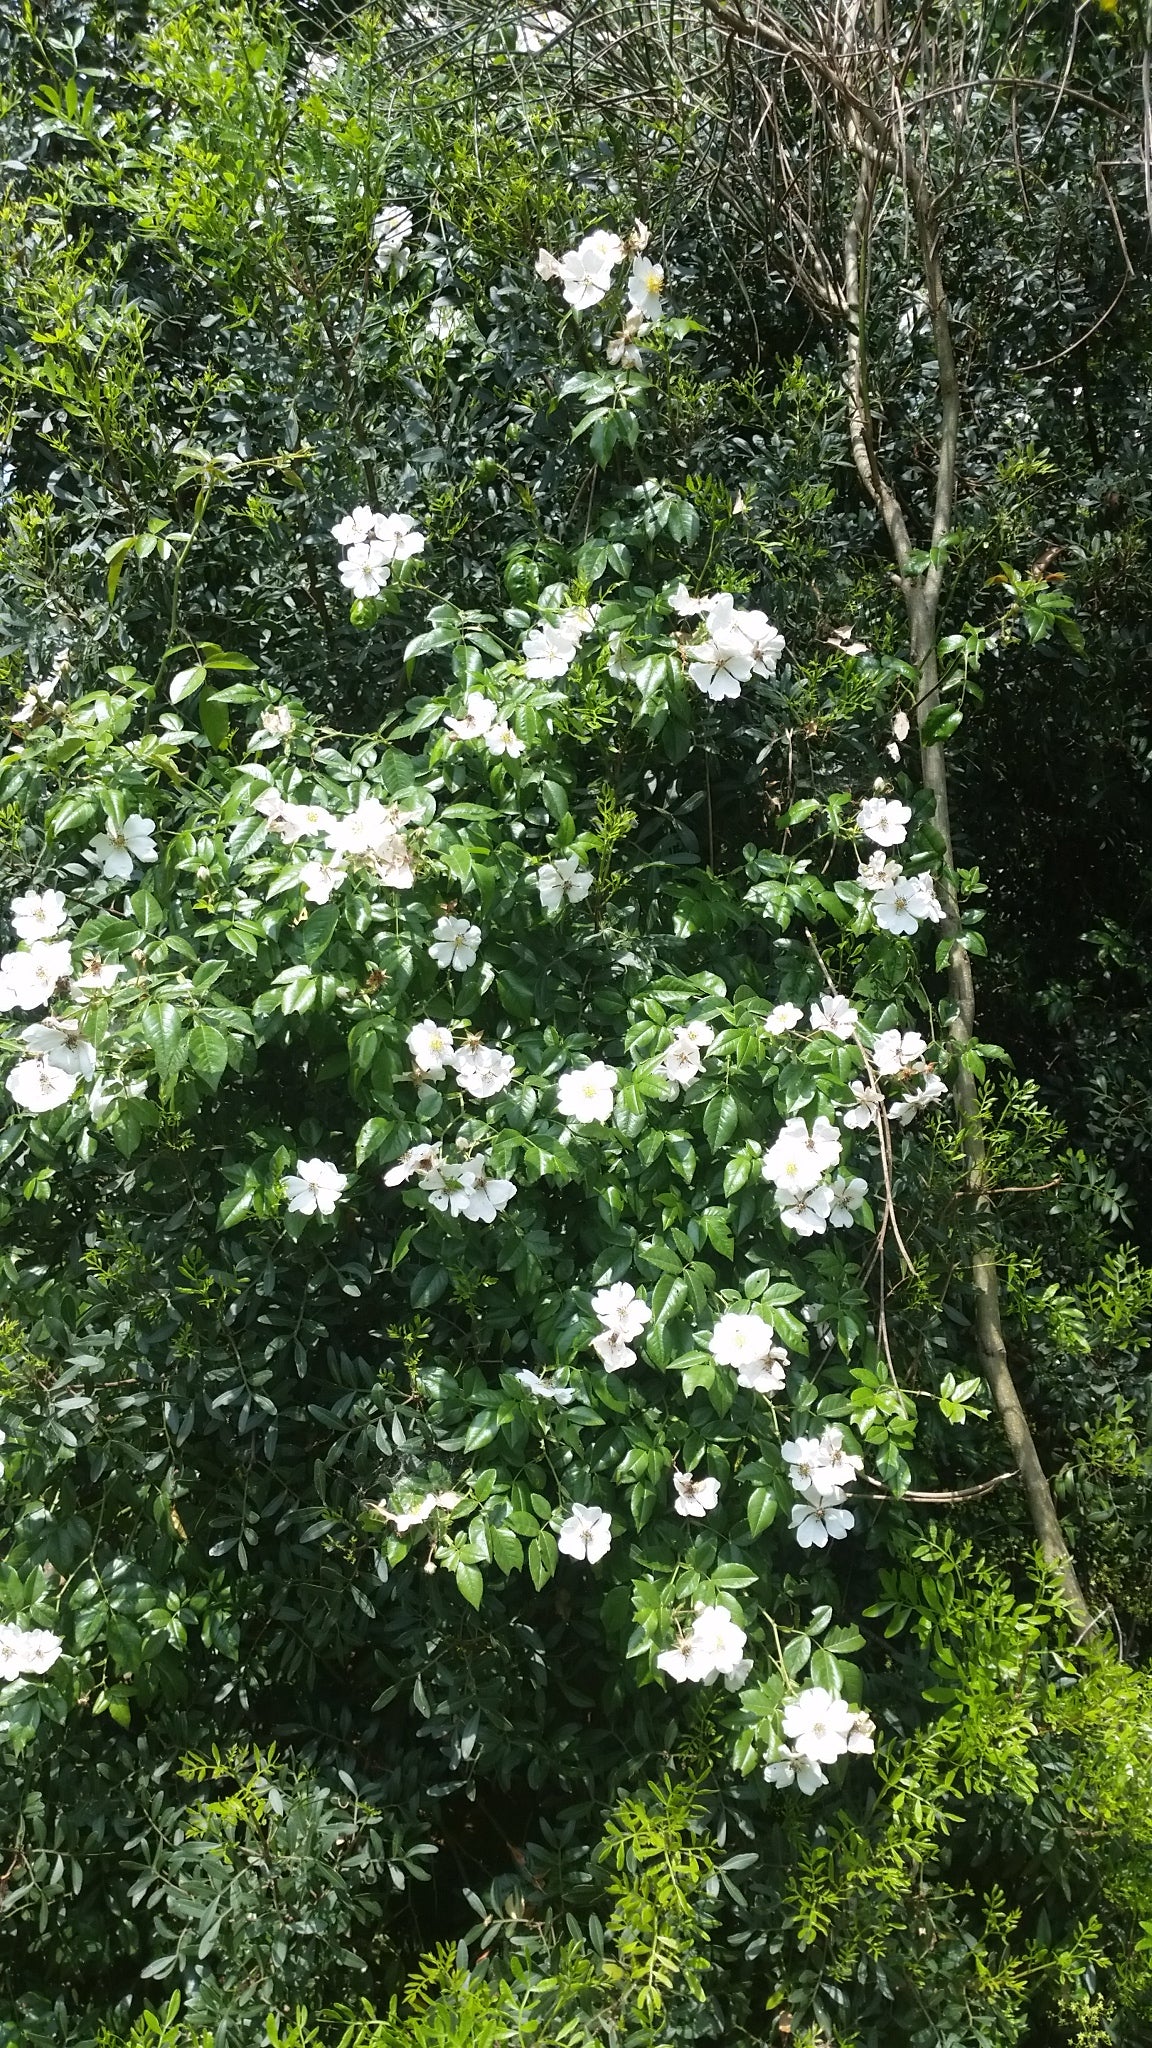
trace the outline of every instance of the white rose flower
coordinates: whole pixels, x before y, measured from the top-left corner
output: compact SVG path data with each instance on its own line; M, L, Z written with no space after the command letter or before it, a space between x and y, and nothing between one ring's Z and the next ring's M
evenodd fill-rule
M567 17L556 10L544 10L537 13L526 16L517 24L515 38L515 49L518 54L536 54L551 45L570 25Z
M384 1174L383 1179L386 1186L402 1185L414 1176L432 1176L438 1173L441 1163L440 1147L431 1143L421 1143L409 1148ZM411 1046L411 1036L408 1041Z
M482 1045L475 1047L465 1044L455 1053L455 1066L458 1085L463 1092L477 1100L487 1099L503 1091L509 1084L513 1075L515 1062L513 1057L494 1048Z
M10 1681L22 1675L39 1676L47 1672L63 1653L63 1641L53 1632L42 1629L26 1629L15 1623L2 1623L0 1627L0 1681Z
M495 756L505 756L513 759L521 757L525 750L524 744L507 721L497 720L488 729L484 736L485 743L489 752Z
M536 1398L555 1402L562 1407L570 1405L577 1399L575 1390L540 1376L528 1369L523 1369L516 1372L514 1376L518 1383Z
M811 1762L784 1748L765 1761L762 1774L768 1783L778 1788L787 1788L794 1784L803 1793L809 1795L828 1783L828 1778L818 1763Z
M291 737L295 728L295 721L293 715L286 706L278 705L267 708L262 712L260 722L262 730L277 740L284 741Z
M522 647L526 677L533 679L556 679L566 674L578 651L579 637L550 622L544 622L525 635Z
M628 1340L638 1336L651 1319L651 1310L648 1304L639 1297L634 1287L626 1281L619 1281L593 1294L591 1304L593 1311L605 1330Z
M841 1156L842 1142L836 1127L827 1117L818 1116L810 1129L800 1116L788 1120L762 1161L762 1176L781 1190L812 1188L820 1181L827 1170L837 1164Z
M474 964L482 936L480 928L466 919L452 916L441 916L434 927L433 942L428 949L431 958L440 966L459 972L466 971Z
M458 739L465 741L485 736L498 718L497 706L481 692L473 691L467 694L464 717L458 719L446 714L443 721L446 728Z
M316 859L301 865L296 878L302 886L306 900L319 904L327 904L334 892L347 878L347 870L337 858L327 861Z
M105 879L129 879L135 862L144 865L155 863L158 857L154 839L155 826L153 821L133 812L118 827L107 817L105 830L95 835L83 857L99 867Z
M831 1204L828 1219L830 1225L835 1228L849 1228L854 1224L857 1212L868 1193L867 1181L859 1177L847 1178L841 1175L834 1178L830 1186Z
M676 1086L687 1088L703 1071L703 1063L699 1046L686 1036L677 1033L672 1043L665 1051L657 1063L657 1070Z
M791 1526L801 1548L825 1548L831 1540L843 1540L854 1526L854 1515L842 1505L845 1496L839 1490L831 1494L820 1494L813 1489L806 1493L803 1501L796 1504L791 1511Z
M71 948L67 941L36 941L25 949L4 955L0 963L0 1011L36 1009L50 1001L60 981L71 976Z
M593 884L592 872L574 855L563 855L541 865L535 876L543 910L548 911L558 909L566 901L576 904L581 902L588 896Z
M851 1083L851 1089L854 1099L853 1105L841 1113L841 1122L845 1127L863 1130L876 1123L883 1100L878 1091L862 1081L856 1080Z
M607 1122L612 1116L614 1104L614 1089L618 1078L617 1070L601 1062L592 1062L587 1067L567 1072L560 1077L557 1086L557 1106L561 1115L575 1122L583 1124Z
M426 324L431 339L438 343L450 344L466 325L466 317L462 310L446 298L438 297L432 302Z
M408 256L406 245L413 233L413 216L407 207L400 205L387 205L377 214L373 223L374 260L381 271L392 269L397 276L402 276L407 268Z
M832 1204L831 1190L822 1184L808 1189L777 1190L778 1213L781 1223L801 1238L825 1233Z
M348 1183L347 1176L339 1172L334 1163L320 1158L298 1159L296 1173L283 1176L282 1186L288 1198L288 1211L305 1215L332 1215Z
M675 1648L658 1654L656 1661L658 1667L680 1682L711 1683L718 1676L733 1675L743 1667L746 1635L723 1606L700 1603L691 1627Z
M65 896L58 890L48 889L42 892L32 891L11 900L9 912L17 938L25 942L52 940L68 924L70 916Z
M412 1055L414 1068L422 1075L435 1080L443 1079L446 1067L453 1065L455 1054L453 1035L449 1029L427 1018L410 1030L406 1038L406 1044Z
M462 1169L466 1198L460 1211L466 1221L490 1223L505 1209L517 1193L517 1186L512 1180L491 1175L486 1157L478 1157L465 1162Z
M861 803L857 820L860 832L879 847L895 846L905 841L912 812L910 806L894 799L870 798Z
M889 1105L888 1118L894 1124L901 1126L909 1124L921 1110L947 1096L948 1092L947 1086L937 1074L928 1074L918 1089Z
M899 863L886 857L882 850L875 850L860 868L857 877L858 883L869 891L882 888L901 880L904 870Z
M769 1325L756 1313L729 1311L719 1316L708 1341L708 1352L718 1363L738 1369L748 1364L760 1364L772 1358L776 1348L774 1334Z
M630 305L634 311L650 321L659 321L662 313L662 296L665 280L663 267L650 261L643 253L638 253L633 261L627 281L627 292Z
M802 1008L792 1003L786 1002L775 1005L766 1016L763 1027L766 1033L771 1036L782 1035L792 1030L801 1023L803 1015Z
M72 1019L49 1019L26 1027L20 1033L22 1042L33 1057L44 1058L67 1074L74 1074L84 1080L92 1080L96 1070L96 1048L82 1036L80 1022Z
M6 1076L6 1088L18 1106L33 1115L45 1113L62 1105L74 1093L80 1078L77 1072L70 1073L43 1057L19 1061Z
M823 997L810 1007L809 1018L813 1031L823 1031L845 1042L851 1038L858 1022L858 1013L844 997L834 995Z
M330 529L332 536L343 547L350 547L374 537L377 514L366 504L355 508Z
M769 1397L785 1387L788 1356L782 1347L774 1346L764 1359L754 1359L743 1362L735 1367L737 1381L740 1386Z
M834 1763L847 1750L849 1736L855 1720L854 1710L844 1701L836 1698L824 1688L812 1685L785 1705L782 1718L784 1733L792 1742L798 1755L810 1762L821 1764Z
M862 1468L863 1459L844 1450L842 1431L837 1427L829 1424L819 1437L800 1437L781 1444L782 1455L789 1468L789 1477L796 1490L807 1497L811 1495L843 1497L842 1489L852 1483Z
M918 1032L893 1029L877 1033L872 1050L872 1060L878 1074L885 1077L891 1077L918 1065L927 1049L927 1042Z
M611 1518L605 1510L599 1507L582 1504L574 1504L561 1526L557 1540L558 1549L563 1554L578 1560L594 1564L605 1556L612 1542Z
M674 1512L684 1518L701 1519L717 1505L720 1489L719 1481L711 1477L696 1478L690 1473L674 1471L672 1475L675 1495Z
M83 1000L92 996L109 992L125 971L121 964L101 961L97 956L90 956L85 960L82 973L70 982L70 994L74 1000Z
M391 560L383 543L375 539L353 543L338 568L339 580L355 597L367 600L379 596L391 579Z
M637 1353L618 1329L603 1329L591 1342L591 1348L597 1353L607 1372L614 1373L629 1368L636 1363Z

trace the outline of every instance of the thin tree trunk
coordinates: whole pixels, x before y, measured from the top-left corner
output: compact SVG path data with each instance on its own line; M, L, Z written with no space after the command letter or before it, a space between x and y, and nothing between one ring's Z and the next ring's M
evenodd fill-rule
M955 889L947 878L941 887L945 935L952 941L946 969L953 1008L948 1030L957 1061L953 1087L977 1232L970 1259L976 1338L980 1362L1017 1468L1042 1555L1058 1571L1067 1606L1082 1635L1090 1635L1096 1624L1085 1600L1009 1362L1001 1320L995 1251L982 1226L990 1207L986 1186L986 1150L974 1076L963 1060L975 1027L975 998L970 954L960 941L962 927ZM859 165L856 201L846 230L844 259L848 330L847 354L849 427L853 454L862 484L883 517L899 573L909 627L910 653L919 678L916 706L923 785L931 791L948 870L954 869L946 757L941 742L926 737L929 719L940 704L937 642L944 559L933 561L922 575L908 572L912 546L903 508L877 457L869 393L866 330L867 243L878 169L874 150L861 151L859 128L852 118L848 135ZM913 214L934 339L939 381L940 425L931 541L938 547L952 527L960 414L960 395L931 196L919 168L906 159L899 167Z

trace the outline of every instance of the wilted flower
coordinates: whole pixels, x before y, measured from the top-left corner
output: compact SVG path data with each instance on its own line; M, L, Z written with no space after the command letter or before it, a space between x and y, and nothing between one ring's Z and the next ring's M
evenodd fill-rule
M288 1211L305 1215L318 1214L331 1215L347 1186L347 1176L339 1172L334 1163L318 1158L298 1159L296 1172L284 1176L282 1185L288 1197Z

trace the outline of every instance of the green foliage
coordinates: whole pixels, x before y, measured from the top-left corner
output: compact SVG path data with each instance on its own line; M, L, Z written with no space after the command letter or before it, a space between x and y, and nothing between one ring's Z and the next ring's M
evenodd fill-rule
M917 1028L948 1075L947 1014L935 945L879 928L858 875L857 801L877 784L912 810L905 860L939 873L931 804L892 728L918 691L886 562L848 474L838 363L751 254L731 186L696 183L699 147L653 90L642 133L562 101L563 50L528 64L510 25L456 10L440 35L398 9L356 9L308 70L315 9L70 1L0 21L9 184L0 203L5 436L0 854L8 899L59 886L91 985L76 1002L100 1082L0 1132L1 1620L58 1632L64 1656L1 1685L0 2040L14 2048L487 2048L803 2042L806 2048L1139 2048L1152 2010L1147 1688L1149 1271L1143 1263L1148 979L1134 900L1148 750L1131 693L1146 642L1145 349L1136 318L1111 364L1085 304L1105 208L1080 102L1012 115L1060 202L1044 222L977 166L950 228L951 290L969 339L963 524L935 553L950 575L937 738L957 760L963 942L994 978L993 1041L972 1046L1009 1343L1081 1569L1132 1661L1073 1641L1014 1484L980 1371L964 1259L977 1223L949 1116L842 1134L870 1187L855 1228L803 1239L784 1227L761 1162L785 1118L843 1115L880 1031ZM603 353L622 295L576 317L534 259L639 213L649 222L673 310L632 368ZM917 318L901 324L902 223L873 255L887 427L914 504L937 398ZM767 611L787 642L780 666L715 704L687 678L678 583ZM788 1705L813 1686L876 1718L879 1750L838 1761L812 1797L764 1779ZM836 1425L863 1465L850 1541L800 1549L781 1440ZM327 897L303 867L320 849L256 807L269 793L343 817L367 799L390 816L410 865L354 853ZM427 548L349 605L330 528L360 500L415 519ZM401 1160L428 1144L516 1186L486 1223L437 1207ZM664 1666L706 1604L743 1629L752 1666L734 1685L675 1683ZM415 1063L408 1035L427 1018L506 1054L512 1078L488 1097ZM772 1401L708 1348L720 1314L760 1317L785 1363ZM628 1278L652 1310L627 1371L601 1368L591 1294ZM600 607L564 676L528 675L524 636L568 607ZM560 1076L603 1059L619 1076L610 1117L588 1126L559 1111ZM330 1216L293 1209L285 1176L317 1154L347 1178ZM520 746L501 755L450 733L472 691L488 692ZM159 856L102 876L91 839L148 816ZM558 1548L573 1503L605 1508L613 1543L594 1565ZM482 927L476 958L453 975L428 952L445 914ZM406 260L374 260L375 217L397 205L415 216ZM860 1012L850 1040L806 1026L831 982ZM546 912L537 876L571 856L589 891ZM672 1472L719 1482L714 1510L677 1514ZM683 1088L664 1058L687 1025L712 1035ZM1046 1069L1053 1032L1075 1057L1055 1086L1009 1075ZM1053 814L1033 785L1054 763L1074 788ZM1054 874L1093 910L1051 915ZM5 1061L23 1057L25 1014L6 1013ZM1052 925L1096 934L1056 961Z

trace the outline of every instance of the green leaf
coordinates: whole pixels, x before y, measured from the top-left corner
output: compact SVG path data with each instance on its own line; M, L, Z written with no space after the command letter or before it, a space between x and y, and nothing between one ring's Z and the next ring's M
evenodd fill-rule
M187 1057L193 1069L215 1089L228 1064L228 1042L222 1033L213 1026L200 1022L193 1026L187 1041Z
M315 964L327 949L341 919L342 911L339 902L331 901L311 911L303 928L302 946L305 958L310 965Z
M774 1491L765 1487L760 1487L753 1491L748 1501L747 1512L748 1525L751 1536L756 1537L771 1525L775 1519L778 1511L778 1504Z
M790 1677L795 1678L803 1671L811 1654L812 1646L810 1639L807 1635L799 1635L787 1643L783 1651L783 1663L786 1671Z
M547 1530L542 1532L530 1542L528 1548L528 1565L533 1584L537 1591L541 1590L555 1572L559 1554L555 1539Z
M703 1120L705 1135L711 1148L714 1153L729 1142L737 1127L739 1116L739 1109L736 1100L731 1094L725 1093L713 1097L705 1107Z
M180 1065L183 1055L182 1033L185 1012L171 1002L147 1004L140 1014L141 1031L153 1053L159 1073L164 1080Z
M204 664L199 662L175 673L168 684L168 693L171 703L175 705L194 695L201 687L206 679L207 670Z
M484 1587L483 1575L477 1566L467 1563L460 1563L455 1566L455 1583L458 1590L471 1607L479 1611L482 1602Z
M958 728L962 722L964 712L957 706L937 705L926 717L921 728L921 740L924 745L940 744L947 740Z
M227 707L219 695L206 693L201 696L198 708L200 724L213 749L219 752L226 751L230 743L232 730Z
M231 1192L221 1200L217 1213L217 1226L222 1230L232 1227L252 1210L254 1199L254 1190L250 1188L242 1188Z

